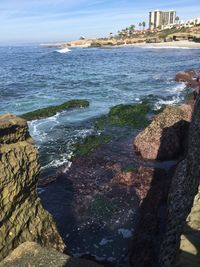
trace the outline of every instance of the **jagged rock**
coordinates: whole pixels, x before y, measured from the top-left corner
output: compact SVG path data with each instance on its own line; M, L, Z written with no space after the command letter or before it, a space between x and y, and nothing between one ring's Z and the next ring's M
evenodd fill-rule
M195 89L198 91L200 87L200 72L198 71L192 70L188 70L186 71L177 73L177 74L175 78L176 81L179 82L185 82L188 88L189 87Z
M50 214L44 210L38 197L37 192L37 178L40 168L38 161L38 154L36 148L33 146L32 141L28 132L28 127L26 121L9 114L0 117L0 205L1 209L0 218L0 260L9 254L9 252L25 241L35 241L43 245L53 247L61 251L64 249L64 244L57 231L56 226Z
M180 237L183 231L183 227L187 217L191 210L193 203L194 198L197 193L200 180L200 138L199 140L200 132L200 96L198 96L195 105L192 122L191 123L189 137L188 152L186 158L181 162L179 164L173 177L172 182L170 193L168 199L168 208L167 227L164 238L162 244L160 255L160 267L170 267L174 266L179 248L180 242Z
M67 255L59 252L54 249L50 248L43 248L39 245L37 243L31 242L25 242L18 247L7 257L0 263L0 267L25 267L32 266L39 267L37 266L44 267L100 267L102 266L98 264L85 259L73 259Z
M194 74L194 71L190 70L188 71L180 72L176 74L175 80L178 82L187 82L191 81L192 78Z
M134 142L134 146L137 153L141 155L145 159L150 159L169 160L174 159L179 156L180 153L183 152L183 148L185 145L185 141L187 134L192 114L192 106L183 104L179 107L175 106L170 106L166 108L163 112L155 117L150 125L145 129L135 138Z
M187 218L181 238L180 249L180 253L178 257L177 263L177 267L195 267L200 266L200 256L199 252L200 246L200 186L198 192L194 200L193 206L190 213Z

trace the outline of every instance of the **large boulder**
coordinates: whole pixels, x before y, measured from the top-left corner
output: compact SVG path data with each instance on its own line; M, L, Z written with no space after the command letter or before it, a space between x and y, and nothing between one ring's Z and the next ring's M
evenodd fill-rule
M200 96L198 96L195 105L193 116L190 127L188 146L188 152L185 159L180 162L173 177L168 200L167 225L164 238L163 239L160 254L160 262L159 266L166 267L170 267L174 266L177 259L177 255L181 244L181 249L183 249L183 242L180 242L180 238L183 231L188 214L190 214L188 218L188 225L187 223L185 234L191 246L187 253L182 253L180 260L186 262L182 265L177 266L199 266L199 260L197 265L196 263L200 252L195 250L194 245L198 250L199 244L199 237L198 233L200 228L199 199L198 189L200 180L200 137ZM194 199L196 194L198 195L194 202ZM197 238L196 243L194 237Z
M155 117L150 125L145 129L136 137L134 141L134 145L136 152L141 155L144 159L148 159L155 160L155 159L162 160L169 160L174 159L180 155L183 151L186 143L186 139L190 121L192 114L192 106L184 104L179 107L175 106L169 106L160 114Z
M50 248L43 248L39 245L37 243L31 242L25 242L18 247L8 256L1 262L0 263L0 267L24 267L28 266L43 267L65 267L63 266L70 267L100 267L103 265L100 265L94 262L84 259L74 259L67 255L59 252L54 249Z
M38 161L38 153L32 142L32 140L28 132L28 127L26 121L9 114L0 117L0 205L1 209L0 218L0 260L6 256L15 248L20 244L26 241L35 241L45 246L50 246L62 251L65 246L59 234L58 234L56 226L50 214L44 210L38 197L37 192L37 178L40 168Z

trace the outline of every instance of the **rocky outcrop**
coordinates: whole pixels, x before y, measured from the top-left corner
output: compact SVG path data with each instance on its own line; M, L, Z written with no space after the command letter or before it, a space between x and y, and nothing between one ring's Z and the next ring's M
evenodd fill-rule
M185 82L187 86L188 87L198 90L200 86L200 72L195 70L185 70L187 71L177 73L176 77L175 78L176 81L179 82Z
M181 234L180 252L176 265L178 267L196 267L200 266L200 186L198 192L194 200L193 206L190 213L187 218L182 235Z
M0 267L18 267L33 266L38 267L36 266L45 267L65 267L63 266L70 267L100 267L102 266L98 264L84 259L73 259L67 255L59 252L54 249L50 248L43 248L39 245L37 243L31 242L26 242L22 244L17 248L7 257L0 263Z
M187 134L192 114L192 105L181 105L180 107L170 106L166 108L163 112L155 117L150 125L146 128L135 138L134 142L134 146L137 153L141 155L145 159L171 160L175 158L183 152L183 148Z
M179 248L180 242L180 237L183 231L183 227L187 217L192 207L194 198L197 193L200 179L200 138L199 140L200 132L200 97L198 96L196 101L194 110L193 117L190 128L189 141L188 152L186 158L181 162L179 164L173 177L172 182L170 193L168 199L168 206L167 227L164 238L162 244L160 255L160 266L165 267L169 267L174 266Z
M41 245L53 247L61 251L64 249L64 244L57 231L55 223L49 213L44 210L38 197L37 192L37 178L40 168L38 161L38 154L36 149L32 143L32 140L28 132L28 127L26 121L9 114L0 117L0 205L1 209L0 218L0 260L20 244L26 241L35 241L41 244Z

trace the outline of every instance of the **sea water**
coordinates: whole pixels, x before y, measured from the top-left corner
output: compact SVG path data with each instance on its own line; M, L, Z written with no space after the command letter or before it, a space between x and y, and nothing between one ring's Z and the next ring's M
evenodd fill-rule
M0 47L0 114L8 112L18 115L44 107L61 104L71 99L88 99L91 107L83 109L76 109L59 113L50 118L28 122L30 132L40 152L40 159L43 171L47 174L55 172L58 167L64 164L66 171L70 166L70 158L72 154L72 147L74 143L88 135L95 133L91 120L108 112L110 107L122 103L138 103L145 97L153 98L153 106L156 110L163 104L175 104L182 101L185 85L181 83L176 83L174 79L177 72L187 69L199 68L200 49L189 49L158 47L127 47L106 49L90 48L63 49L45 48L35 45L27 46L14 46Z

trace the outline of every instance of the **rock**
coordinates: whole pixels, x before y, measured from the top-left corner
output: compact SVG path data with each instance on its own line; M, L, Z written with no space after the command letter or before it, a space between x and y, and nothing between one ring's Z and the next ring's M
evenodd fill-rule
M150 125L145 129L135 138L134 142L134 146L136 150L136 153L140 154L144 159L148 159L169 160L174 159L178 157L182 153L185 146L185 140L187 136L188 129L192 114L192 106L183 104L179 107L175 106L169 106L160 114L155 117Z
M33 146L32 141L28 132L28 127L26 121L9 114L0 116L0 199L0 204L1 208L0 219L0 260L6 256L15 248L20 244L26 241L36 241L43 245L53 247L63 252L64 244L60 236L57 231L55 223L49 213L44 210L38 197L37 192L37 178L40 168L38 161L38 153L35 147Z
M200 138L199 140L200 132L200 96L198 96L196 100L193 116L190 127L189 135L188 152L185 159L180 162L173 177L170 191L168 199L168 205L167 228L163 240L161 248L160 257L160 266L165 267L174 266L177 256L179 250L180 242L180 238L183 231L184 225L187 217L190 212L192 212L193 220L190 214L188 218L192 223L188 224L187 232L185 232L189 238L189 232L195 235L199 230L199 226L200 216L195 212L199 210L198 206L191 210L193 204L194 198L198 191L199 184L200 164ZM196 260L198 261L198 257L192 257L195 263L194 265L191 265L191 257L189 263L184 262L186 263L182 266L198 266ZM195 253L194 248L191 243L188 247L191 253ZM194 240L190 239L194 245ZM197 249L199 244L197 241ZM185 255L189 257L189 253ZM195 200L194 205L195 204L197 200ZM197 226L198 230L195 229ZM199 196L196 198L199 199Z
M200 73L199 71L191 70L186 70L188 71L180 72L176 75L175 80L178 82L185 82L187 87L191 88L196 90L196 93L199 93L200 83Z
M200 262L200 256L199 252L200 244L200 187L199 187L197 195L195 197L191 211L187 218L183 231L181 238L180 247L180 252L178 256L177 262L177 266L186 267L195 267L199 266Z
M8 113L9 114L2 115L0 118L0 144L7 144L23 141L29 139L30 142L30 136L28 132L28 127L26 121L20 118L18 118Z
M37 266L44 267L65 267L63 266L72 267L100 267L102 266L94 262L84 259L73 259L69 256L65 254L63 254L51 248L43 248L39 245L37 243L31 242L25 242L18 247L7 257L0 263L0 267L25 267L32 266L39 267Z
M192 79L194 74L195 73L191 70L188 71L180 72L177 74L176 75L175 80L178 82L190 82Z
M26 113L21 115L20 117L24 119L29 121L34 120L41 119L53 116L60 112L74 108L84 108L89 106L89 101L83 99L79 100L80 99L74 99L76 100L71 100L63 103L63 104L55 106L51 106Z

